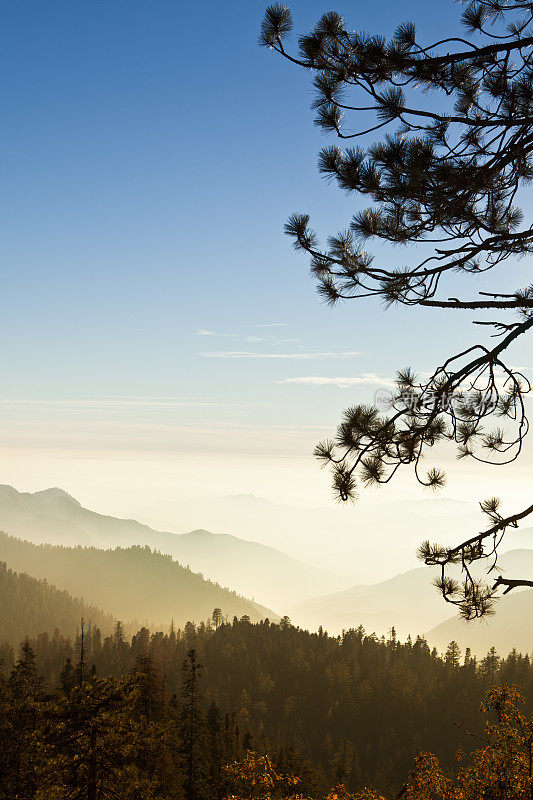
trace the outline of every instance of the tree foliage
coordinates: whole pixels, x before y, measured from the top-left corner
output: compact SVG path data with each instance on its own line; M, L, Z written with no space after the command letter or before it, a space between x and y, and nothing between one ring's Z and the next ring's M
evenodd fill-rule
M281 797L295 796L298 791L299 778L293 775L280 774L267 755L260 755L249 750L241 761L232 763L225 766L224 771L228 779L230 795L228 799L244 797L248 800L269 800Z
M61 589L56 588L46 580L38 580L27 574L15 572L7 567L6 562L0 562L0 607L2 611L0 618L0 640L4 639L15 643L27 636L36 636L44 630L52 630L56 627L65 634L74 636L80 624L80 618L86 618L105 633L111 632L114 620L112 616Z
M479 661L452 641L442 657L421 638L401 644L395 636L380 640L361 629L346 631L341 638L300 630L289 624L255 623L235 619L231 624L188 626L165 633L142 628L128 641L118 625L114 633L102 639L98 630L87 628L84 639L85 670L80 671L80 641L64 640L58 632L25 642L17 661L4 664L4 679L0 679L0 798L26 800L83 797L97 785L100 799L117 796L132 799L221 800L231 794L241 796L255 779L257 791L271 780L278 793L320 799L336 793L342 800L370 785L382 794L394 794L405 779L417 752L435 752L445 775L453 774L456 750L462 746L466 761L479 740L464 731L485 735L478 722L478 707L488 686L516 683L533 700L533 668L529 657L515 652L501 659L494 649ZM296 785L287 781L292 775L300 778Z
M93 621L106 631L113 625L113 619L98 610L103 607L116 618L170 622L171 617L183 626L190 617L206 619L215 606L223 606L226 613L241 615L247 614L255 621L262 616L261 609L251 601L180 564L169 555L153 550L148 546L118 547L106 550L95 547L70 547L46 544L35 544L0 532L0 558L7 562L12 570L40 577L45 575L49 582L60 586L76 597L82 596L86 601L68 602L68 596L41 581L35 588L35 604L18 607L10 602L11 591L29 594L31 590L22 587L33 582L31 578L0 568L0 599L13 608L12 619L0 620L0 636L15 636L19 639L29 633L34 634L57 625L64 633L73 631L80 616ZM35 620L31 630L24 630L23 622L32 614ZM144 592L131 592L131 586L142 585ZM16 629L15 624L20 618L21 622ZM52 612L45 616L48 607ZM14 586L21 583L20 590Z
M484 735L480 737L485 744L463 762L463 753L458 753L459 768L454 776L443 770L437 757L429 753L420 753L416 756L414 766L397 797L406 800L479 800L485 798L492 800L529 800L533 794L533 782L531 764L533 736L533 719L525 717L521 709L524 699L515 686L503 686L489 690L486 700L481 707L483 714L495 716L495 721L487 720ZM281 796L276 791L276 780L261 780L264 776L277 775L268 761L268 773L264 769L265 758L258 758L250 752L246 759L230 768L238 775L238 791L227 800L245 800L258 797L262 800L272 800ZM328 794L326 800L386 800L370 788L350 793L342 783ZM298 783L298 778L291 777L296 787ZM307 796L297 795L302 800Z
M477 298L467 296L471 275L481 281L490 270L501 273L504 263L532 253L533 229L518 206L533 175L533 7L520 0L475 0L463 3L465 36L451 36L432 43L422 43L412 22L400 24L391 38L354 32L337 13L325 13L309 33L300 37L296 55L285 48L293 24L290 9L279 4L268 7L261 29L260 42L313 74L315 124L346 144L325 147L319 154L319 170L348 194L368 198L373 205L355 213L348 228L329 236L322 246L305 213L294 214L285 225L296 249L308 253L321 296L329 303L377 296L386 304L497 314L499 319L478 319L475 323L492 328L496 343L478 343L450 356L426 379L405 368L397 372L396 385L384 405L356 405L346 410L334 439L317 445L316 456L332 469L334 494L343 502L357 497L358 485L387 484L402 467L411 466L420 482L428 488L442 488L446 477L440 468L423 469L423 459L436 444L453 443L458 457L493 464L508 464L519 456L529 427L524 398L531 388L526 377L506 360L506 350L533 327L533 284L511 287L506 273L499 292L480 291ZM489 613L500 586L507 591L531 581L498 579L491 584L477 580L471 564L486 559L488 573L496 568L497 549L505 532L533 511L533 504L517 514L501 515L494 500L481 504L490 521L490 527L454 548L424 545L419 553L425 562L443 567L439 590L468 619ZM407 266L392 264L368 250L372 242L410 246ZM461 584L447 577L449 565L460 562L465 579Z

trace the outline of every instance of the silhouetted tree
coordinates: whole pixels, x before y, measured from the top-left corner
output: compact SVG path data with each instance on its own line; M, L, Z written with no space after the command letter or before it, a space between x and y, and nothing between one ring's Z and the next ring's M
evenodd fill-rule
M60 676L60 685L63 691L67 695L69 695L76 681L75 672L72 662L71 658L69 656L65 662L63 669Z
M38 674L35 652L27 639L21 647L21 654L11 672L8 682L11 716L10 735L4 742L9 753L8 785L14 798L31 796L36 786L36 767L34 756L33 737L37 727L39 704L43 698L42 681Z
M456 641L451 641L448 646L445 655L445 663L449 666L453 668L458 668L460 665L460 661L461 651Z
M91 682L85 680L82 686L75 685L68 697L63 697L58 701L52 699L47 710L43 732L39 739L37 762L40 768L38 799L52 797L62 800L77 798L87 800L105 800L117 797L117 789L124 800L136 800L141 797L151 798L156 779L144 769L144 756L149 742L143 721L135 711L136 685L127 679L118 681L114 678L95 679Z
M449 358L426 380L407 368L398 372L395 388L380 405L355 405L346 411L335 438L317 445L316 456L332 468L334 491L343 502L357 497L358 485L385 484L404 466L410 465L421 484L438 489L446 480L441 469L422 470L422 458L439 442L453 442L459 457L503 465L517 459L529 426L523 397L531 389L527 378L504 360L507 349L533 326L533 284L516 288L504 282L498 292L481 291L479 297L448 296L448 275L479 276L508 260L533 252L533 230L516 204L520 192L533 176L533 63L531 58L533 7L520 0L466 0L462 21L468 37L444 36L437 43L421 43L412 21L400 25L391 39L354 32L337 13L325 13L311 32L301 37L297 55L288 54L284 43L292 28L291 11L278 3L266 9L259 42L314 74L316 125L350 143L378 131L384 135L371 146L327 147L319 155L319 170L349 194L368 196L375 205L354 215L348 229L332 235L322 248L306 214L293 214L285 227L297 250L308 252L321 296L332 305L339 301L378 296L387 306L395 304L469 312L498 313L499 320L479 319L476 324L492 326L497 344L476 344ZM502 514L497 498L480 504L490 526L452 548L423 543L419 556L427 563L441 566L438 590L468 619L488 613L501 586L507 592L518 586L533 586L533 581L499 577L491 584L477 580L470 566L481 559L495 559L505 531L533 512L533 504L516 514ZM413 252L408 267L397 267L363 249L372 240L401 245L422 245L419 257ZM449 576L446 567L459 562L465 577L461 584Z
M187 653L182 669L181 705L180 714L181 753L184 761L185 771L184 789L186 800L205 800L207 788L207 775L205 754L206 750L206 741L205 720L203 712L199 681L203 667L198 663L196 651L191 649Z
M141 712L148 720L157 719L161 715L164 705L164 680L159 669L155 665L152 656L147 654L137 658L133 671L138 691L138 705Z
M221 800L224 794L223 767L227 761L226 750L224 744L222 719L218 706L213 702L209 707L206 715L207 741L209 768L209 794L212 800Z

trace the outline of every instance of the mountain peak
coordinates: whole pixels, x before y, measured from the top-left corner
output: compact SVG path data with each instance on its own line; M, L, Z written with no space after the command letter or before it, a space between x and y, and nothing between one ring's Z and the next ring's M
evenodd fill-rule
M15 497L19 495L19 492L13 487L9 485L0 484L0 493L5 496Z
M33 493L33 497L49 502L62 502L81 507L81 504L73 497L64 490L58 487L53 487Z
M0 484L0 494L6 497L23 499L24 498L33 498L41 501L53 503L61 502L80 507L82 506L78 501L64 490L58 487L53 487L34 492L22 492L10 485L4 484Z

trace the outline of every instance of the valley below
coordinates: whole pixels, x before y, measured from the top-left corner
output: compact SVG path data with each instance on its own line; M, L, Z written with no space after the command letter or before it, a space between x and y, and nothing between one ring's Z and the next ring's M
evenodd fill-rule
M42 580L131 627L138 623L164 627L208 620L213 608L220 608L226 619L245 616L252 621L290 619L293 624L310 631L323 630L334 636L362 626L369 635L390 637L392 629L401 641L421 636L443 653L451 640L481 657L492 647L505 653L514 647L526 653L531 649L529 621L533 612L533 591L527 590L500 599L497 616L464 624L432 585L436 570L421 566L371 584L353 584L348 575L320 569L259 542L200 529L180 534L155 530L136 521L103 515L87 509L61 489L53 488L33 493L22 493L9 486L1 486L0 497L0 560L12 571ZM501 554L498 568L533 576L533 549L521 548ZM519 543L528 541L529 531L520 531Z

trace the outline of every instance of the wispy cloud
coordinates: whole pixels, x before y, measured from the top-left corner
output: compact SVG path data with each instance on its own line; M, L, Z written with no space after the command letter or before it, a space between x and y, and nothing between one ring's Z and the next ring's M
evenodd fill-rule
M326 359L348 358L358 356L358 352L351 351L337 352L319 352L267 353L263 353L244 351L217 351L213 352L204 352L199 355L208 358L231 359L276 359L299 360Z
M237 333L227 330L222 331L222 332L209 329L198 329L195 333L199 336L206 336L228 338L234 338L248 340L250 341L255 340L255 337L247 336L245 338L242 332ZM267 324L253 324L236 326L236 330L240 331L251 328L270 328L287 327L288 323L269 323ZM257 338L257 341L262 341L262 338Z
M257 323L259 324L242 325L238 326L230 332L228 329L221 331L217 331L209 329L199 329L195 331L196 336L230 339L236 343L238 342L248 344L258 344L262 343L267 346L278 347L285 345L298 345L303 350L299 339L295 338L282 338L265 330L264 333L257 331L259 335L251 333L245 333L245 329L251 329L258 328L262 329L287 327L288 323ZM233 351L231 356L220 355L219 357L261 357L259 353L255 356L252 354L239 356L233 355ZM212 353L201 353L207 357L217 357Z
M255 328L268 328L287 327L288 323L260 323L254 324L238 325L231 329L238 329L238 330L242 329ZM238 334L231 333L225 332L216 332L209 329L198 329L196 332L197 335L220 336L233 336Z
M196 335L201 336L228 338L232 339L236 339L243 342L252 343L259 343L265 341L265 337L249 335L245 336L241 334L225 333L220 333L213 331L201 329L196 331Z
M252 324L244 325L238 327L247 328L259 328L282 327L287 327L288 323L256 323Z
M194 408L201 407L226 407L233 408L236 404L229 402L221 402L199 398L143 397L106 398L46 399L0 399L0 411L6 408L14 409L21 408L50 409L54 408L63 409L80 409L133 408L169 408L190 407Z
M394 386L393 380L370 373L366 373L359 376L346 377L307 376L303 377L287 378L276 382L286 384L295 384L321 386L326 385L332 385L342 388L346 388L352 385L359 385L364 384L388 386Z

